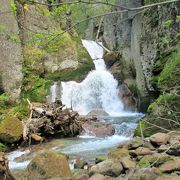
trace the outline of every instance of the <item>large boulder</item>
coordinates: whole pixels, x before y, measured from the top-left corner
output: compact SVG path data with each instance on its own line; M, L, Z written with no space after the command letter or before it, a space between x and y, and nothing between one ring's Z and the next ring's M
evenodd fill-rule
M110 136L114 135L115 131L115 129L109 124L101 122L88 121L84 123L83 122L82 127L84 131L83 130L82 135L85 134L96 135L94 136L101 137Z
M159 146L163 144L167 144L167 143L170 138L171 137L167 134L163 133L157 133L155 134L150 137L150 141L154 144L156 145L160 145Z
M116 177L120 175L123 170L123 168L120 161L116 159L109 159L107 160L106 160L97 164L97 165L92 166L90 170L90 174L94 174L97 173L105 175L110 176Z
M0 125L0 140L4 142L11 143L13 143L17 141L22 137L23 131L23 127L21 122L18 118L12 117L8 118L7 118L2 121Z
M30 180L40 180L53 178L62 179L67 179L65 180L71 179L71 172L68 163L67 159L65 156L61 155L51 152L45 152L43 153L38 155L31 161L26 170L27 172L26 178Z

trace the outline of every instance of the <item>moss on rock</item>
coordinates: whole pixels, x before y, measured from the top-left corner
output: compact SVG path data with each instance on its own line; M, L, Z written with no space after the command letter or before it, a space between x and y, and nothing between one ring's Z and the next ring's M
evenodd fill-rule
M7 118L2 121L1 120L0 127L0 139L1 141L9 143L13 143L17 141L22 137L23 129L21 121L19 119L15 117L7 117Z
M30 163L27 168L27 175L28 179L49 179L53 178L62 179L71 179L72 176L71 173L66 157L62 155L58 155L57 153L49 152L44 152L44 153L37 155Z

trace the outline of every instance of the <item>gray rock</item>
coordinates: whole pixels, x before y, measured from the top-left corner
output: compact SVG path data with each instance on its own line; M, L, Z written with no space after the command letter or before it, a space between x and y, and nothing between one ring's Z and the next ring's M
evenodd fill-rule
M100 163L99 163L96 165L92 166L90 170L90 174L94 174L97 173L105 175L110 176L116 177L120 175L123 169L123 168L120 161L116 159L109 159L104 161Z

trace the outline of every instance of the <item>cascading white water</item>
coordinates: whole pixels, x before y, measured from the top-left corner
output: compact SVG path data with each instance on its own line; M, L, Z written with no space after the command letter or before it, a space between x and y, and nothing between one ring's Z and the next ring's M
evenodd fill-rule
M57 92L56 94L57 86L57 82L53 82L55 83L51 86L50 91L51 98L51 102L55 102L57 95L56 96Z
M100 44L93 41L83 40L82 39L82 43L89 53L91 57L94 61L95 66L95 70L91 71L84 80L80 83L75 82L73 81L67 82L63 82L61 83L62 87L62 94L61 98L63 103L64 104L68 107L73 107L73 110L77 110L80 114L85 115L91 111L97 109L102 109L112 116L119 114L123 111L123 105L120 100L118 96L118 90L117 88L118 84L117 80L115 80L112 74L107 70L103 58L102 60L103 54L103 49Z

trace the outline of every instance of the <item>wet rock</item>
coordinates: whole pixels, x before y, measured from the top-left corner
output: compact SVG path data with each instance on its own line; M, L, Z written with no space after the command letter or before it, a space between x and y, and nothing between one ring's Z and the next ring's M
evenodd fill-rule
M107 179L104 175L100 174L96 174L92 176L88 179L91 180L107 180Z
M120 159L124 157L129 157L129 151L125 148L120 148L122 149L116 148L118 149L111 150L108 154L108 158Z
M153 144L158 145L159 145L159 146L163 144L167 144L167 143L170 138L171 137L167 134L163 133L157 133L155 134L151 136L150 135L150 140Z
M166 162L159 167L160 170L165 173L170 173L174 171L180 171L180 158Z
M110 51L112 52L109 52L104 55L104 59L106 64L108 68L112 66L117 60L118 62L118 60L120 56L120 54L116 52Z
M102 109L97 109L93 110L86 115L89 116L96 116L94 117L99 116L109 116L109 114Z
M82 127L84 131L81 134L81 135L89 133L87 134L92 135L99 137L111 136L115 133L115 129L109 124L101 122L88 121L84 123L83 122Z
M8 118L7 118L2 121L0 125L0 140L4 141L2 142L13 143L17 141L21 138L23 133L23 129L21 121L18 118L12 117Z
M123 157L125 158L122 158L121 162L125 170L126 169L135 169L136 165L137 164L128 157Z
M48 179L52 178L67 179L67 180L71 178L71 172L69 167L68 162L65 156L50 152L44 152L44 153L37 155L30 163L27 168L27 176L26 178L30 180L35 179Z
M142 147L140 147L135 150L131 150L130 153L131 155L136 156L141 156L153 154L155 152L152 151L148 148Z
M99 163L96 165L92 166L90 170L90 174L100 173L101 174L109 176L116 177L120 175L123 169L123 168L120 161L116 159L117 160L113 159L109 159L104 161L100 163Z

